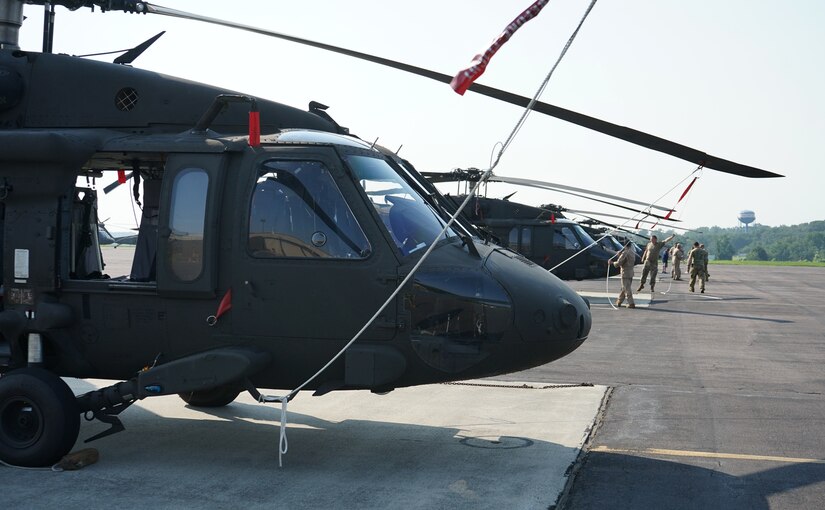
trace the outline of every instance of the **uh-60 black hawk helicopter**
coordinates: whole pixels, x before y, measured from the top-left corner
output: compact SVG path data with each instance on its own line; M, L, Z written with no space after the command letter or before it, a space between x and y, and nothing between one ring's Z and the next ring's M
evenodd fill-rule
M407 161L347 133L315 102L307 111L125 66L50 53L54 5L157 13L156 7L144 2L61 0L47 3L43 53L18 48L23 0L0 0L0 231L3 294L0 331L0 460L24 466L50 465L70 450L78 437L80 414L112 425L95 439L123 429L117 415L138 399L178 393L191 405L218 406L231 402L243 389L259 397L258 388L296 388L357 336L345 354L303 387L318 391L366 389L381 393L399 387L502 374L550 362L574 350L587 338L592 321L587 303L556 277L512 251L481 241L471 226L457 222L449 229L443 200ZM86 180L124 181L130 171L134 196L142 202L142 219L130 274L107 274L97 241L96 190ZM121 381L76 397L60 376ZM694 152L689 155L737 174L774 175ZM396 290L400 290L359 338L356 333ZM539 102L535 109L549 113L591 119ZM633 131L636 143L671 143ZM429 249L430 254L407 284L398 286ZM526 98L493 91L511 102L526 104Z
M591 218L580 211L567 209L555 204L532 206L512 201L515 192L504 198L492 198L476 195L463 213L474 225L487 232L499 243L517 251L533 262L543 267L562 279L575 280L602 278L609 274L617 274L617 270L610 262L623 247L606 231L599 231L581 222L574 221L566 217L566 212ZM662 221L666 218L651 211L638 210L639 206L669 211L661 206L651 206L635 200L595 191L559 184L497 175L489 178L488 182L499 182L541 188L572 195L631 211ZM478 168L465 169L455 169L449 172L421 172L432 183L458 182L460 186L479 181L482 173ZM446 195L458 204L466 200L466 195L460 192L456 195Z

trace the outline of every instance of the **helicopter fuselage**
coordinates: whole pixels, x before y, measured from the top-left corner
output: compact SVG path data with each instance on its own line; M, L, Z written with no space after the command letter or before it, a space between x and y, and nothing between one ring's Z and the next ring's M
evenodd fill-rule
M40 364L62 376L128 379L144 369L232 346L265 354L246 377L259 387L288 388L301 384L346 344L382 305L432 242L438 244L415 276L384 309L342 359L309 384L310 388L365 388L382 391L396 387L504 373L546 363L573 351L587 336L591 323L587 304L565 284L516 253L451 230L437 238L444 221L393 160L319 115L260 100L261 144L248 146L246 111L233 105L204 129L191 129L216 96L228 91L129 68L63 56L5 51L0 52L3 86L17 95L0 114L0 184L3 196L3 335L4 371L26 365L27 344L35 333L43 343ZM141 178L143 213L131 274L108 274L97 242L97 190L86 181L115 181L120 170ZM199 390L221 380L192 369ZM188 390L176 382L158 390L163 394Z

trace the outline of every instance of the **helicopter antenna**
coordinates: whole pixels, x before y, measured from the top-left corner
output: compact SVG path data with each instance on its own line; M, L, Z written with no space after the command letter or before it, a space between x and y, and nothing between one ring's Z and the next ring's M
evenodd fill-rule
M121 64L130 64L150 46L166 32L164 30L156 35L140 44L130 49L125 49L103 52L79 55L75 55L76 57L81 58L120 53L124 54L116 58L112 63Z
M122 55L116 58L112 63L125 65L130 64L166 32L162 31L144 42L127 51Z

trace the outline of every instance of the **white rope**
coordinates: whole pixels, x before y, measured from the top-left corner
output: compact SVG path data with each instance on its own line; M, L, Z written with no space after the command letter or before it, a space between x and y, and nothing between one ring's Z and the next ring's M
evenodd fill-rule
M550 77L569 47L587 15L595 4L597 0L592 0L591 4L551 70L546 77L509 136L502 146L495 160L488 169L484 171L464 200L409 273L367 322L338 353L313 375L302 384L284 396L261 396L258 402L281 402L281 420L279 446L279 466L282 466L282 455L287 453L288 445L286 430L287 418L287 404L294 396L335 362L363 333L378 317L412 278L416 272L435 248L438 242L446 233L470 201L476 194L479 187L491 177L494 169L499 163L503 155L524 123L527 116L549 81Z
M614 257L618 257L621 252L622 251L618 251L618 252L608 259L607 265L606 278L605 285L608 302L614 310L618 310L618 298L615 306L610 297L609 286L610 270L611 262ZM609 232L612 234L613 231ZM605 234L604 238L605 236L609 234ZM621 268L620 273L621 275Z
M54 464L50 467L34 467L20 466L8 463L4 461L0 460L0 465L10 468L22 470L35 471L42 471L61 472L65 470L60 467L59 463Z

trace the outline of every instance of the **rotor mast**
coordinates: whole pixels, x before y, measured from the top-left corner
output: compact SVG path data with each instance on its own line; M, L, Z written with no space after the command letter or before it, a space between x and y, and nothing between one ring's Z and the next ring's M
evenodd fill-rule
M19 50L19 30L22 25L23 19L23 0L0 0L0 49L4 49Z

